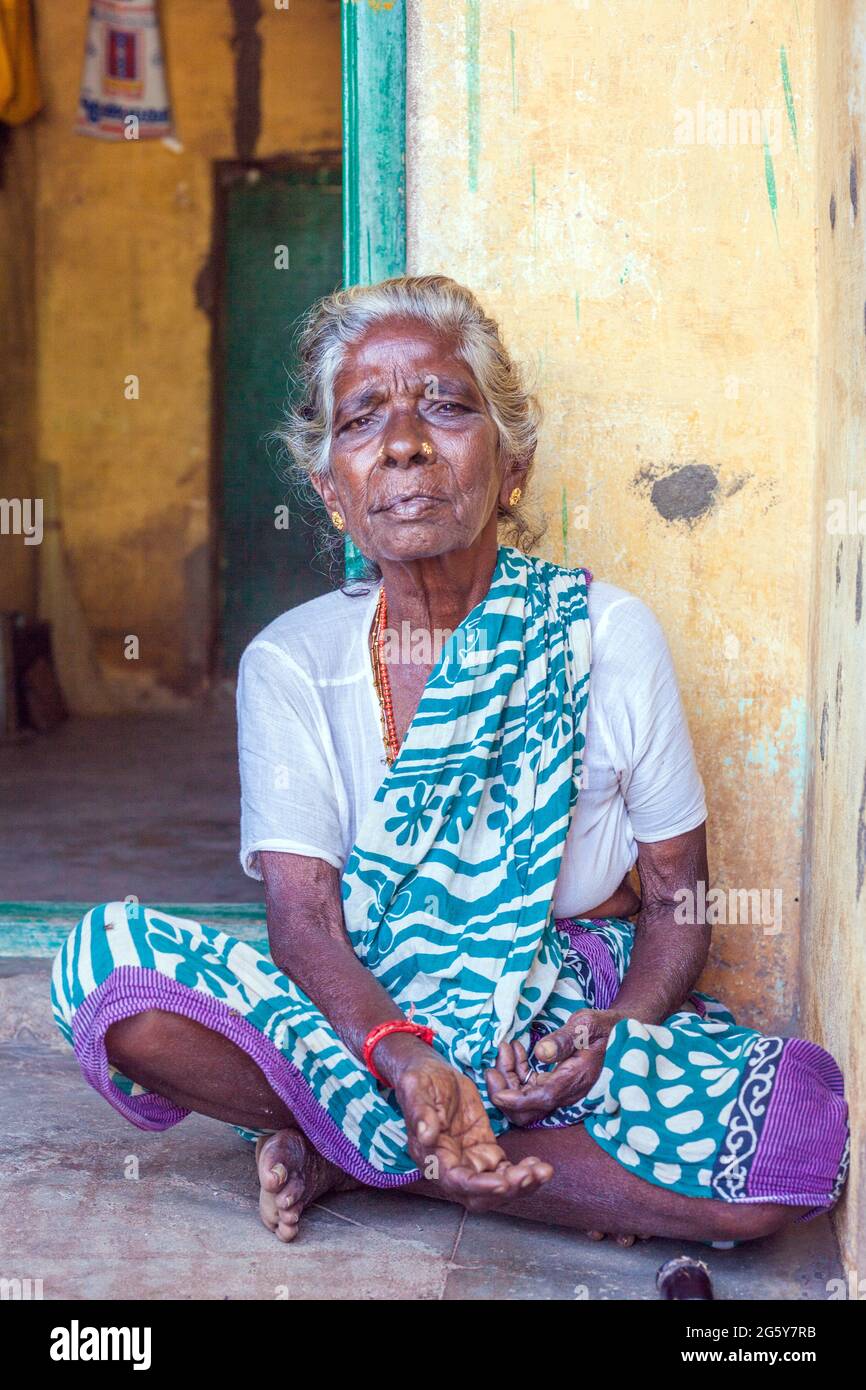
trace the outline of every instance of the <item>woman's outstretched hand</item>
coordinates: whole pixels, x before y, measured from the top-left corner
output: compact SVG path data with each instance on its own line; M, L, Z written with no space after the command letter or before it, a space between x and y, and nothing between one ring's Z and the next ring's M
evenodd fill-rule
M519 1195L527 1196L554 1176L551 1164L530 1156L512 1164L496 1140L475 1083L433 1053L426 1057L405 1068L395 1083L396 1098L407 1125L409 1149L423 1176L438 1180L440 1191L473 1211L497 1208Z
M536 1072L530 1065L525 1048L518 1042L500 1044L496 1066L486 1074L489 1097L514 1126L524 1127L548 1116L558 1109L575 1104L589 1092L600 1074L610 1031L621 1016L612 1011L584 1010L575 1015L567 1024L539 1041L533 1051L534 1061L555 1064L550 1071Z

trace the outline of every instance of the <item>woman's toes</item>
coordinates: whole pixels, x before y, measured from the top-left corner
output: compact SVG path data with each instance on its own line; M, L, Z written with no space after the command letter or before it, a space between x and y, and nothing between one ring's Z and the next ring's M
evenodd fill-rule
M260 1137L256 1144L256 1161L260 1183L264 1190L275 1193L279 1191L289 1178L289 1166L294 1155L292 1151L290 1137L287 1131L280 1131L271 1135Z
M291 1209L299 1206L304 1196L304 1184L295 1174L284 1186L275 1198L277 1207L282 1217Z
M278 1212L274 1201L271 1195L263 1191L260 1191L259 1200L259 1209L261 1220L269 1230L274 1231L278 1223Z
M616 1235L614 1238L616 1243L623 1248L629 1248L634 1245L637 1239L645 1240L651 1238L642 1236L639 1237L633 1234L626 1234L624 1235ZM585 1233L592 1241L600 1241L605 1239L607 1233L600 1231L589 1231Z
M259 1208L262 1221L270 1231L279 1235L279 1228L286 1212L298 1203L303 1194L303 1178L296 1170L298 1158L303 1159L303 1150L298 1151L293 1135L285 1130L260 1139L256 1146L256 1158L260 1187Z
M275 1193L282 1189L288 1180L289 1174L284 1164L280 1163L276 1163L273 1167L266 1169L263 1174L263 1184L266 1189Z
M260 1211L263 1223L283 1241L292 1241L297 1234L300 1217L307 1206L325 1192L334 1189L341 1191L349 1190L358 1184L343 1175L340 1170L317 1154L300 1130L286 1129L259 1139L256 1146L256 1157L260 1188Z
M278 1215L274 1206L269 1202L265 1200L265 1194L260 1193L259 1208L262 1221L269 1230L275 1231L278 1224Z
M276 1234L280 1240L287 1243L292 1241L298 1236L300 1217L302 1209L299 1203L287 1209L280 1211L279 1219L276 1228Z
M256 1154L260 1188L259 1206L263 1223L283 1242L292 1242L298 1234L300 1218L305 1208L322 1190L327 1190L329 1175L315 1159L315 1155L301 1131L287 1129L261 1139L257 1143Z

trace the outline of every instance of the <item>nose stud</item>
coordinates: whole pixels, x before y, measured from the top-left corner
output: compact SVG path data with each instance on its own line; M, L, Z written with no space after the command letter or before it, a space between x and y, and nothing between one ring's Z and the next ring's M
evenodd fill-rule
M419 447L419 452L428 458L432 456L434 452L433 447L430 443L425 441ZM376 457L376 463L383 462L386 456L386 449L384 444L380 449Z

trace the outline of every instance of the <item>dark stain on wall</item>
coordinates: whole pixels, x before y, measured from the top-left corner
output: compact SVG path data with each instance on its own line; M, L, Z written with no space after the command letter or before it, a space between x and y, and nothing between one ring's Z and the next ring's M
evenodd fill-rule
M862 616L863 596L863 540L861 540L858 547L855 583L855 623L859 624Z
M204 259L196 276L194 284L194 294L196 307L209 317L213 314L215 305L215 268L213 255L210 251Z
M858 212L858 177L856 152L852 150L850 159L849 174L849 190L852 209L856 220Z
M843 543L840 541L837 548L835 566L835 585L837 594L840 587L842 578L841 565L843 550Z
M836 216L837 207L835 193L834 191L830 196L829 211L829 217L831 230L835 230Z
M719 481L716 473L709 465L692 463L676 469L665 477L658 479L653 483L650 494L652 503L661 516L668 521L694 521L710 511L715 501Z
M843 698L843 666L840 659L837 664L835 695L836 721L837 729L841 718L841 714Z
M236 157L243 162L254 158L261 127L261 101L260 97L262 41L258 31L258 25L261 18L261 0L228 0L234 25L231 41L234 58L234 95L233 126Z
M822 762L826 761L827 742L829 727L829 709L828 700L826 697L822 709L819 742L819 747L820 757Z

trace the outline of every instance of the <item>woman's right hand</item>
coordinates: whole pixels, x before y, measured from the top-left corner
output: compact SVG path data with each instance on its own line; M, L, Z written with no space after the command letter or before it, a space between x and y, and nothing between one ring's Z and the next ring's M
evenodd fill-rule
M409 1150L423 1177L437 1181L441 1194L473 1211L497 1208L520 1195L527 1196L554 1176L551 1164L530 1156L512 1164L493 1134L480 1094L473 1082L422 1043L424 1051L401 1068L394 1082L397 1102L406 1122Z

